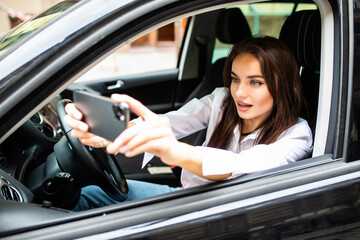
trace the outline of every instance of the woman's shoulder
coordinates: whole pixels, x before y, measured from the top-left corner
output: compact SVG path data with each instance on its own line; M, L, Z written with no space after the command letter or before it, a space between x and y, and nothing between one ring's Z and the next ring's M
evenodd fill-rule
M307 120L303 119L304 118L299 117L296 123L297 124L292 125L295 126L300 126L305 128L309 128L310 129L309 125L308 124Z
M229 89L225 87L218 87L214 89L212 93L212 94L219 95L226 95L228 93Z
M218 87L220 88L215 88L212 93L204 97L208 97L214 100L222 100L226 97L229 92L229 89L224 87Z
M191 101L199 101L205 103L203 104L212 105L223 101L227 95L229 91L228 92L228 88L222 87L218 88L215 88L210 94L206 95L203 97L199 99L194 99Z
M287 134L289 134L292 136L307 136L311 138L312 138L312 132L309 126L307 121L304 119L299 117L296 123L288 129Z

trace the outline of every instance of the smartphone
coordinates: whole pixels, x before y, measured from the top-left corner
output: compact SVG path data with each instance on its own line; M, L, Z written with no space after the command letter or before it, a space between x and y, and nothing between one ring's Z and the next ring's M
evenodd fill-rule
M83 121L89 125L89 132L93 133L104 138L108 140L113 141L117 138L122 131L126 129L129 119L130 111L128 105L125 103L116 103L112 102L110 98L94 94L86 91L81 90L77 90L73 92L73 97L75 105L83 114Z

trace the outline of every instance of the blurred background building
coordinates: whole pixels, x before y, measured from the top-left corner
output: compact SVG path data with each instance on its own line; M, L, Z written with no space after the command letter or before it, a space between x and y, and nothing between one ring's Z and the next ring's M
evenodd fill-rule
M142 71L151 71L176 67L178 53L186 24L187 19L183 19L170 24L153 31L133 42L124 46L102 62L82 78L87 80L102 77L108 77L138 73L139 69L138 67L139 62L143 62ZM12 28L35 15L62 1L63 0L0 0L0 37ZM134 67L128 67L130 62Z
M59 0L0 0L0 33L1 35L6 32L11 28L23 20L25 20L33 15L42 11L61 1Z
M61 1L62 0L0 0L0 34L2 35L10 29L23 21ZM175 29L175 23L166 26L143 37L132 44L137 45L147 45L156 46L160 42L176 41L175 39L179 33L179 29Z

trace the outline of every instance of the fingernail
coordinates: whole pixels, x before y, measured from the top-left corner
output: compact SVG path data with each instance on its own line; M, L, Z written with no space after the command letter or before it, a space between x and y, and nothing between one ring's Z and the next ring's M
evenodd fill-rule
M120 153L124 154L128 149L125 145L124 147L120 148L119 151ZM125 155L126 155L126 154L125 153Z
M82 116L81 113L77 112L76 111L75 116L77 119L81 119Z
M123 142L121 139L117 138L116 140L115 138L114 144L118 145L116 146L120 146L124 143Z
M86 125L79 125L79 129L84 132L86 132L88 130Z

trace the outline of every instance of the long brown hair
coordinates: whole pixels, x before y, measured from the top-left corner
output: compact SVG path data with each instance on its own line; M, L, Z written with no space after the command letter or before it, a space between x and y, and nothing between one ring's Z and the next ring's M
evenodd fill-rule
M302 100L301 87L297 62L291 51L286 44L275 38L271 37L257 37L244 40L233 46L226 60L223 75L224 85L228 91L227 95L222 104L222 116L220 121L215 128L207 146L219 148L227 149L233 136L233 131L237 124L241 130L242 119L238 115L236 107L229 90L232 80L231 73L233 60L239 55L245 53L251 54L259 60L264 78L268 89L274 100L274 104L271 114L261 127L260 133L258 134L254 144L270 144L276 141L279 136L290 127L296 123L299 118Z

